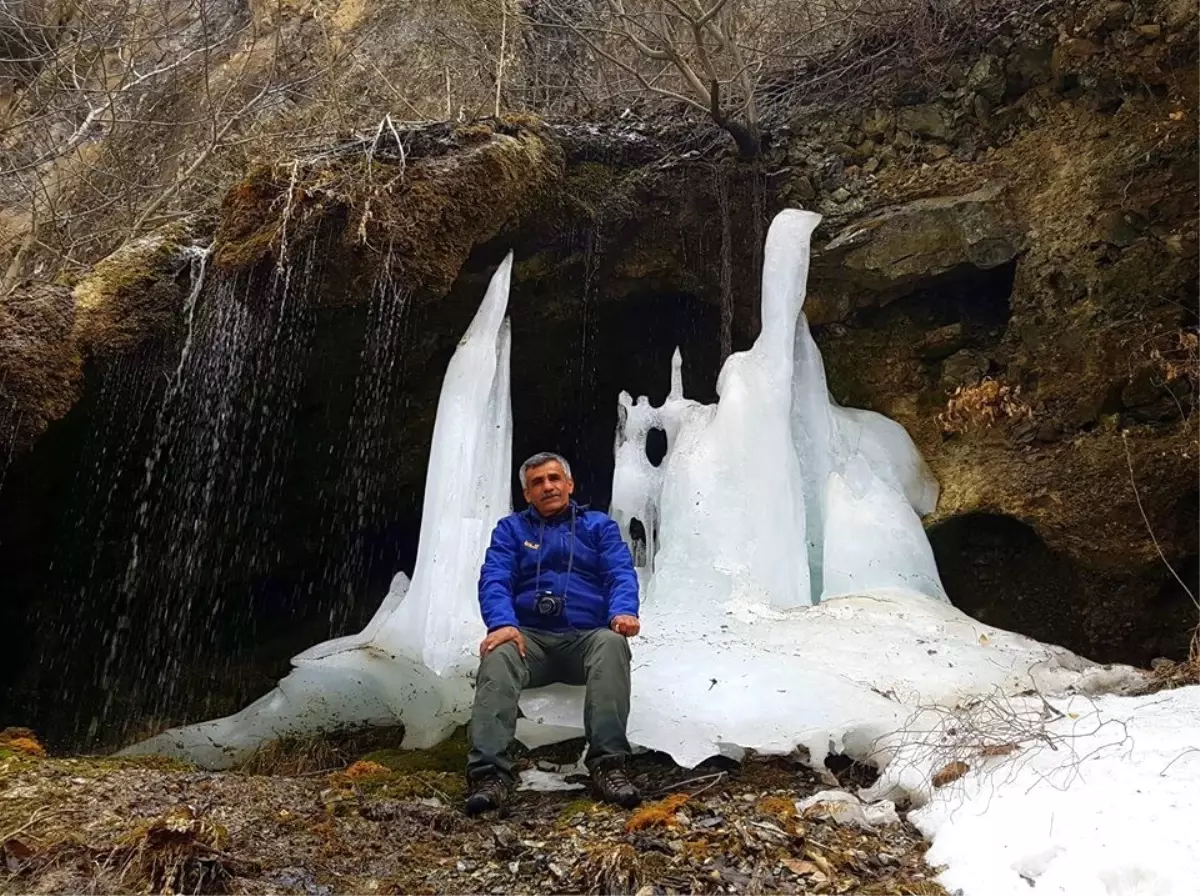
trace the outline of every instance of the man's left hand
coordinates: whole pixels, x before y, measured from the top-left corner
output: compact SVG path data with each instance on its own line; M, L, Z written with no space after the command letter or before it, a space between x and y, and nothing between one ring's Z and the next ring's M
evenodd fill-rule
M610 628L616 633L626 637L632 637L638 635L640 631L640 622L638 618L630 615L619 615L614 617L610 623Z

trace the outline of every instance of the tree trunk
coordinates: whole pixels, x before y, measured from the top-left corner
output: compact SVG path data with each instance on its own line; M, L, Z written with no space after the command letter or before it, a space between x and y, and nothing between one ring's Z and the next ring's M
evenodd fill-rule
M761 136L758 131L736 121L725 120L718 122L730 135L737 145L740 158L747 160L757 159L761 153Z

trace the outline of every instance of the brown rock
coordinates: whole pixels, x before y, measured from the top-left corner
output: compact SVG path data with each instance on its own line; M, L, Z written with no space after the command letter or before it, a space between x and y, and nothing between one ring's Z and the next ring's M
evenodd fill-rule
M915 347L917 354L926 361L936 361L947 357L962 348L964 341L964 328L962 322L956 322L927 333Z
M944 392L951 393L957 388L977 385L983 378L989 367L989 361L978 353L967 350L960 350L943 361L940 385Z
M1088 58L1101 53L1103 49L1100 45L1086 38L1070 38L1063 42L1062 46L1067 55L1077 58Z
M947 140L953 135L953 129L944 110L940 105L931 103L901 108L897 114L897 126L898 130L938 140Z
M798 175L791 183L793 195L803 201L812 200L816 195L816 191L809 177L805 175Z
M1005 67L1009 95L1021 94L1035 86L1047 83L1051 77L1053 47L1048 44L1023 44L1015 47L1006 62Z
M1120 29L1128 19L1132 8L1129 3L1118 0L1111 0L1097 9L1097 16L1100 20L1097 26L1111 31Z
M973 109L976 119L982 126L986 127L990 124L991 118L991 105L986 98L979 94L976 94L973 101Z
M931 277L965 264L988 269L1015 258L1020 239L1007 206L1002 185L993 183L967 195L924 199L885 209L843 229L814 259L814 271L836 266L839 276L867 289L888 291L901 288L917 280Z
M893 116L891 112L875 108L872 113L864 118L862 129L866 135L876 138L884 138L893 127Z
M990 103L999 104L1003 99L1006 87L1006 76L1004 66L998 58L991 54L984 54L972 66L965 85L967 89L984 96Z
M1160 38L1162 32L1161 25L1153 23L1151 24L1145 24L1136 26L1136 30L1141 36L1153 40Z

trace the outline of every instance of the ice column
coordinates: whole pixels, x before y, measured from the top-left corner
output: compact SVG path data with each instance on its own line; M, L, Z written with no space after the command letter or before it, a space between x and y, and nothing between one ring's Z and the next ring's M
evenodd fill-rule
M762 282L762 331L752 350L729 357L718 380L719 403L707 413L669 401L663 415L673 417L668 433L669 453L664 463L661 504L660 547L648 600L657 594L690 594L689 600L784 608L810 604L808 565L804 549L805 516L801 474L791 434L791 396L795 321L803 304L810 236L821 216L790 209L777 215L768 232Z
M905 429L877 412L839 407L828 393L822 358L803 314L796 323L794 379L792 385L792 427L804 481L809 538L807 544L815 600L886 590L917 593L937 600L946 598L920 517L932 511L937 503L938 485Z
M294 670L271 692L232 716L171 730L126 749L124 753L173 755L209 768L228 768L266 742L285 736L301 736L340 728L404 723L406 747L426 747L435 744L466 719L472 694L469 675L476 662L475 649L484 632L477 605L477 576L490 535L498 519L509 511L512 427L509 379L510 329L505 318L512 260L511 253L495 273L480 307L449 364L440 395L428 466L418 556L411 585L403 574L397 575L386 598L363 632L316 645L293 658Z
M946 599L920 519L937 505L938 486L904 427L877 413L839 407L828 392L822 357L802 312L811 233L820 216L794 210L781 213L772 224L765 249L762 301L762 332L751 351L731 356L718 377L719 404L705 407L683 398L678 351L673 362L672 393L659 409L621 393L612 510L628 537L631 518L657 523L657 546L647 528L647 599L783 608L805 606L832 597L886 590ZM645 457L646 434L656 425L667 432L668 450L662 466L654 468Z
M652 407L647 396L640 396L635 402L627 392L621 392L618 399L618 424L615 445L615 464L610 514L618 524L634 555L635 564L643 578L653 572L658 543L657 535L661 500L661 492L665 469L663 465L656 467L650 462L647 453L648 434L654 429L662 429L666 433L668 454L677 440L685 418L699 410L708 419L707 408L683 398L682 385L682 356L677 347L672 358L671 388L666 401L661 408ZM643 525L645 532L645 546L637 547L630 526L635 518Z

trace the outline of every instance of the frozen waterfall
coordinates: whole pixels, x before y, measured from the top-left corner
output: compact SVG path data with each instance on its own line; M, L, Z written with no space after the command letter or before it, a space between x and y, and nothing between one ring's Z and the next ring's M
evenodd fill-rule
M768 234L762 286L762 332L751 351L731 356L720 374L717 405L706 408L683 397L680 354L673 359L671 392L661 408L653 408L646 397L620 396L612 513L632 546L631 520L639 519L647 534L643 576L650 572L647 598L652 602L673 599L788 608L813 604L832 597L886 591L946 600L920 518L936 506L938 486L904 428L880 414L839 407L828 394L822 358L803 315L810 238L821 217L811 212L785 211L777 217ZM667 432L667 455L659 468L650 464L646 454L647 435L655 427Z
M719 402L707 407L683 396L680 353L673 358L671 393L660 408L624 393L619 397L612 512L631 544L634 518L645 531L645 548L636 550L644 585L643 636L636 640L630 739L690 765L716 753L738 756L745 749L784 753L802 744L818 764L831 751L864 757L901 725L917 703L952 703L968 693L1023 690L1032 676L1051 690L1073 680L1084 664L1070 653L977 623L949 605L920 518L937 504L937 485L904 428L878 414L838 407L828 394L821 357L802 313L811 235L821 217L793 209L776 216L768 234L762 284L762 332L751 350L729 357L718 379ZM518 736L530 745L580 732L581 689L554 686L524 694ZM655 427L666 431L668 451L658 468L646 456L646 435Z
M178 756L210 768L227 768L265 743L280 737L371 725L405 724L405 747L432 747L465 720L472 696L470 677L476 665L475 647L484 634L474 586L494 524L509 511L512 425L509 377L511 336L506 314L512 258L511 252L495 273L479 309L448 365L438 404L426 481L420 541L412 582L400 572L376 613L362 633L318 644L293 658L294 670L269 693L233 716L171 730L126 749L125 753L159 753Z
M937 486L904 428L878 414L838 407L828 395L821 358L803 315L810 238L820 216L792 209L776 216L767 237L762 282L762 333L751 350L730 356L721 372L715 406L686 399L679 355L675 354L670 395L660 408L624 393L619 397L612 513L629 539L636 518L646 538L636 549L644 589L643 634L635 640L630 740L691 765L717 753L787 752L802 744L817 764L831 751L872 757L918 706L951 705L972 694L1025 691L1032 683L1052 694L1079 683L1091 665L1068 652L980 624L953 608L946 599L920 519L937 501ZM405 746L430 746L467 718L477 643L482 633L475 582L491 529L508 507L512 442L507 301L511 257L500 267L445 376L430 455L418 556L411 587L401 574L364 632L318 645L294 658L295 669L269 694L232 717L174 729L128 750L172 754L209 767L227 767L272 738L366 724L405 724ZM554 686L524 693L518 736L531 746L581 734L581 688ZM646 437L653 428L665 430L669 451L660 467L646 459Z

